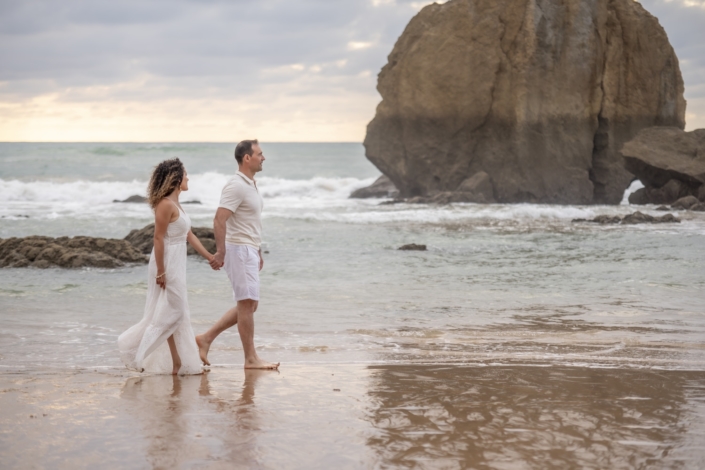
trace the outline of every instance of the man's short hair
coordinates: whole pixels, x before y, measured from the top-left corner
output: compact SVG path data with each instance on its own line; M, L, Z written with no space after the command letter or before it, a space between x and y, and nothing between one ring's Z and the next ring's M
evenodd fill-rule
M234 153L236 161L241 164L245 155L253 156L253 145L257 144L258 146L259 143L257 139L252 140L244 140L238 143L235 149L235 153Z

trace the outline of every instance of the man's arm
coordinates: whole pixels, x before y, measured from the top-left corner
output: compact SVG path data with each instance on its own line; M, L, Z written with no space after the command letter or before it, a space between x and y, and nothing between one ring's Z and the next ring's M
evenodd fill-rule
M228 218L232 216L233 212L220 206L217 210L214 220L214 235L216 246L216 252L213 258L210 262L212 268L216 270L220 269L224 265L225 247L226 223Z
M264 259L263 261L262 250L260 246L259 251L259 259L260 257L259 269L260 271L263 269Z

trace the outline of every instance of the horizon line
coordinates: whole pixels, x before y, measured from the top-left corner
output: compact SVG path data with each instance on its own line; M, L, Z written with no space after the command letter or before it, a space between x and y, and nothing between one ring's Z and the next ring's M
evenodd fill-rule
M163 140L161 141L0 141L0 144L15 144L19 143L36 144L76 144L80 143L91 144L162 144L166 143L173 144L235 144L240 141L169 141ZM260 142L268 144L278 144L282 143L291 144L295 143L308 144L364 144L360 141L270 141L260 140Z

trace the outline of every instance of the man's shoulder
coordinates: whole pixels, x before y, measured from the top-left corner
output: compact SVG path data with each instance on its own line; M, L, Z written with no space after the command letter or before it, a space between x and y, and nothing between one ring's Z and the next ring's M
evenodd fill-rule
M233 190L235 189L242 188L245 183L240 176L236 175L234 175L229 178L224 186L224 190L229 189Z

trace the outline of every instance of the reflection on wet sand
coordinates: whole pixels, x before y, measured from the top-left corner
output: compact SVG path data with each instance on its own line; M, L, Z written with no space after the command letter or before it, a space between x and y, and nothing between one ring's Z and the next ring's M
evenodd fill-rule
M0 374L0 468L303 468L310 469L427 468L527 468L543 469L604 468L705 468L705 371L667 371L568 367L425 365L399 365L326 364L320 365L289 365L281 372L221 368L199 377L144 376L128 378L126 373L32 371Z
M701 408L705 400L705 373L701 372L542 367L521 367L401 366L370 366L372 373L369 394L374 404L369 420L379 432L367 442L386 466L408 468L617 468L668 467L703 468L705 461L701 447L705 434Z
M146 447L145 451L148 462L155 468L172 468L189 463L193 464L219 458L237 462L245 466L256 463L257 434L259 430L254 398L256 384L259 378L271 372L246 370L241 394L234 399L220 398L212 389L207 372L199 376L154 376L136 377L128 379L122 389L121 398L130 401L130 410L140 422ZM215 446L213 440L221 441Z
M227 428L222 437L226 445L224 451L228 460L240 463L251 468L256 466L258 460L257 447L257 437L261 430L260 421L254 398L256 383L262 376L279 373L277 371L259 370L244 369L245 376L241 396L233 400L224 399L213 393L208 380L208 374L203 374L199 394L203 397L207 397L209 402L214 405L217 412L227 415Z

